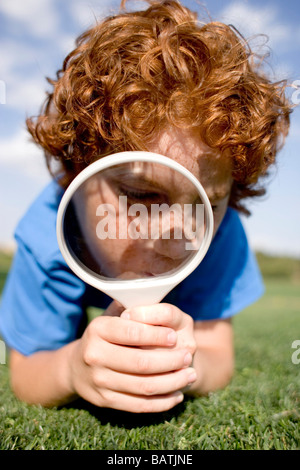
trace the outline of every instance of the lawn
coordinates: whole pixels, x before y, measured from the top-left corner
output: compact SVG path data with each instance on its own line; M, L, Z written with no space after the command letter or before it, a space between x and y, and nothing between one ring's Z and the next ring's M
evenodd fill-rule
M234 321L236 354L236 369L234 378L229 386L206 397L194 399L189 398L169 412L153 415L135 415L109 410L102 410L79 401L65 408L45 409L20 403L10 391L7 365L0 365L0 449L49 449L170 450L231 449L300 449L300 364L292 362L292 343L300 338L300 284L298 274L299 263L287 269L285 273L277 276L269 268L273 261L267 258L269 273L266 277L266 294L256 305L252 306L236 317Z

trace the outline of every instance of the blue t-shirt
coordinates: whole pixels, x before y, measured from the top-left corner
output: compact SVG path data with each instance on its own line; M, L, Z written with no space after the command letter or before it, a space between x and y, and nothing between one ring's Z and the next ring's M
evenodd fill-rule
M92 306L106 308L112 299L99 291L87 285L73 274L61 255L56 238L56 219L58 206L64 191L53 180L31 206L17 227L15 235L18 247L13 262L2 296L0 310L0 332L7 345L25 355L29 355L40 350L54 350L72 341L78 337L82 321L87 307ZM225 319L234 315L258 299L263 293L263 282L254 256L249 248L242 224L236 211L229 208L202 263L163 300L174 304L197 320Z

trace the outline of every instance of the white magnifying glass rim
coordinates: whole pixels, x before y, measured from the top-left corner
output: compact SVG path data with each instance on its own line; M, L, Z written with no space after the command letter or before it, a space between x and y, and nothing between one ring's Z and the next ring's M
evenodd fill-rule
M214 220L211 205L203 186L193 174L179 163L169 158L156 153L140 151L127 151L118 153L104 157L96 161L80 172L66 189L59 206L57 216L56 231L59 248L67 264L78 277L86 283L118 300L127 308L140 304L144 305L158 302L173 288L189 275L200 263L208 251L213 235ZM118 165L133 162L142 162L157 163L168 167L178 172L187 178L196 188L204 205L204 211L206 223L204 238L197 253L177 271L156 277L129 280L105 279L98 275L88 268L76 257L71 252L66 241L64 231L64 221L67 208L70 201L76 191L86 180L100 171Z

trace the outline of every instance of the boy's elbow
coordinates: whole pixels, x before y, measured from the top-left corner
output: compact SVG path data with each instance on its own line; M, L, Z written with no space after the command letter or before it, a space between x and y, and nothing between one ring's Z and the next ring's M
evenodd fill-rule
M23 355L15 350L10 350L10 357L9 365L10 369L10 385L13 393L17 399L30 405L37 405L48 406L40 400L37 391L40 388L38 383L39 379L38 374L34 370L34 365L32 368L31 361L34 355L28 356Z
M23 380L24 374L23 374L26 357L17 351L15 350L11 350L10 353L9 367L10 371L10 383L11 389L15 396L21 401L28 402L26 395L26 392L24 395L24 388L26 391L26 387L24 387Z

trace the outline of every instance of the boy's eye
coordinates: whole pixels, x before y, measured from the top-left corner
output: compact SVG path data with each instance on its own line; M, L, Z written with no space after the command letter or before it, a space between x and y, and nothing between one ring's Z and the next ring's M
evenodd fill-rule
M150 192L142 190L138 190L131 188L124 187L120 187L120 195L127 196L127 198L131 201L139 201L137 202L144 201L142 202L157 201L161 199L161 198L159 194L154 192Z
M127 196L127 201L130 205L139 203L149 207L152 204L160 204L168 202L167 195L163 193L155 190L157 188L145 187L136 187L135 185L123 184L117 183L119 184L114 185L114 190L118 196Z

